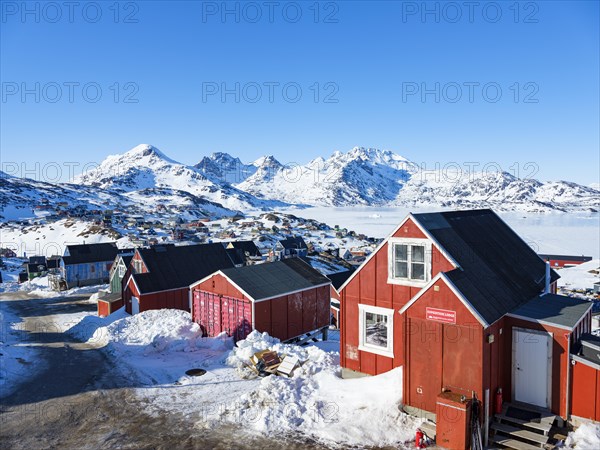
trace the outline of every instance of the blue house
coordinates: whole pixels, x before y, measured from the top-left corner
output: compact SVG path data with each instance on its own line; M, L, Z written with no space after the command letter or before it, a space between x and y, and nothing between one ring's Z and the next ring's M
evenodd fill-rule
M302 237L298 236L294 236L278 241L275 247L275 255L278 260L294 257L306 257L308 253L308 247Z
M119 251L115 243L100 243L96 244L67 245L65 252L60 264L60 271L67 289L75 287L107 283L109 280L111 266Z

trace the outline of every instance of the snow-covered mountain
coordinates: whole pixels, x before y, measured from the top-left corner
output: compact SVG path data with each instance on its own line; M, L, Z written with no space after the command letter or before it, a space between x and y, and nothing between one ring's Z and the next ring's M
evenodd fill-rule
M318 158L305 165L283 165L271 162L268 168L260 169L236 186L240 189L263 198L321 206L388 206L463 207L467 208L490 207L500 210L515 210L538 211L563 210L600 211L600 192L592 188L565 181L551 182L542 182L532 179L520 179L506 172L469 172L465 170L423 170L417 165L400 156L389 151L357 147L346 153L336 152L329 159Z
M203 157L201 161L193 167L212 179L222 182L232 184L240 183L256 172L259 163L247 164L242 163L240 159L232 156L226 153L216 152L209 156Z
M262 157L248 164L226 153L216 153L205 157L195 166L178 163L151 145L140 145L122 154L108 157L96 168L77 177L70 183L53 184L0 174L0 218L19 217L19 209L32 209L45 198L45 204L54 205L60 202L89 209L128 209L137 213L147 211L154 212L160 203L173 213L185 215L190 211L198 214L225 215L257 208L268 210L294 205L341 206L389 206L465 208L491 207L503 211L600 211L600 190L565 181L543 182L532 179L520 179L506 172L486 173L473 173L445 170L434 171L426 170L391 151L357 147L345 153L335 152L328 158L317 158L304 165L280 163L274 156Z
M284 166L271 157L266 158L257 172L238 185L238 188L258 196L269 199L276 198L286 201L314 205L342 206L363 205L383 205L392 202L399 194L405 183L418 169L413 163L389 151L382 151L374 149L355 148L346 153L336 152L329 159L317 158L304 165L290 165Z
M243 191L220 179L220 175L215 171L221 167L225 172L235 164L233 158L221 158L218 163L226 163L222 167L216 163L211 166L207 166L210 170L206 172L198 168L185 165L171 159L156 148L150 145L142 144L121 155L108 156L98 167L75 178L73 182L77 184L113 190L129 197L137 197L140 191L151 189L167 189L193 195L222 205L227 208L234 210L241 210L249 208L273 208L287 205L276 200L272 201L265 201Z

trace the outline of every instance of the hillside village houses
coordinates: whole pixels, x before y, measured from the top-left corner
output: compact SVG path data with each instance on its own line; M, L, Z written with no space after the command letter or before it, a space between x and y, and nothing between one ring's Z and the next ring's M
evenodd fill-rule
M113 244L85 244L66 247L58 272L67 288L89 284L110 282L111 299L98 301L99 314L108 315L122 305L130 315L153 309L172 308L188 311L209 337L225 331L239 341L254 329L288 340L323 331L332 323L340 328L340 362L344 378L376 375L401 367L405 411L429 419L432 433L449 448L463 448L460 439L447 430L459 427L445 422L447 408L466 413L478 401L485 438L499 445L519 449L547 443L549 426L556 421L600 420L600 358L598 338L592 335L592 302L559 295L555 285L559 275L550 265L551 258L541 259L495 212L485 209L434 213L409 214L372 253L358 247L327 252L332 261L346 261L343 270L323 272L328 258L314 259L315 248L298 235L278 240L268 252L261 251L252 240L184 245L165 243L121 251ZM197 221L192 227L211 232L223 228ZM255 222L247 226L260 228Z

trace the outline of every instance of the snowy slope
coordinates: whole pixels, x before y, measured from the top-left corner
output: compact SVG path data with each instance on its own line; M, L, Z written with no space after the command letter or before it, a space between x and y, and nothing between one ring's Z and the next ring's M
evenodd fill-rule
M278 198L285 201L314 205L348 206L353 205L375 205L388 203L394 200L402 188L404 183L418 169L415 165L403 158L391 152L357 147L346 153L336 152L329 159L317 158L305 165L296 164L284 166L269 159L263 163L262 169L238 185L239 189L268 198Z
M281 202L274 201L270 202L257 199L251 195L216 179L196 168L176 162L151 145L141 144L121 155L108 156L98 167L75 178L74 183L87 186L92 186L108 189L122 193L129 193L147 189L169 189L188 193L220 204L227 208L235 210L246 209L252 207L271 207L284 206Z
M275 199L318 206L393 206L494 208L498 210L542 211L600 211L600 191L588 187L565 181L543 182L533 179L520 179L506 172L469 172L465 170L421 170L417 165L390 151L357 147L346 153L336 152L329 159L318 158L305 165L271 165L269 170L260 170L236 186L240 189L267 199Z
M128 192L95 186L90 186L65 183L58 184L14 177L6 178L0 178L0 220L16 220L47 215L51 212L40 210L33 210L44 198L51 210L55 209L59 203L63 203L69 208L81 207L85 210L109 210L121 209L132 214L138 214L146 212L154 212L158 203L168 204L177 207L183 207L196 210L200 213L222 216L233 215L236 210L225 208L220 204L206 200L204 197L196 196L188 192L169 189L158 190L154 188L145 188Z

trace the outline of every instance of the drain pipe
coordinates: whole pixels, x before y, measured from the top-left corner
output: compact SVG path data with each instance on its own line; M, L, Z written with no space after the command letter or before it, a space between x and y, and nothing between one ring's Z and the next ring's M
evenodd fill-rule
M571 332L567 336L567 358L566 389L566 408L565 415L567 422L570 420L570 409L571 395L570 391L571 377L571 361L570 354Z
M548 294L551 292L550 291L551 269L549 261L546 261L545 272L545 285L544 294Z
M485 404L485 409L484 413L485 415L485 419L484 424L485 422L484 437L484 447L488 448L486 447L488 446L489 430L489 425L490 427L489 421L490 399L490 388L486 389L484 394Z

